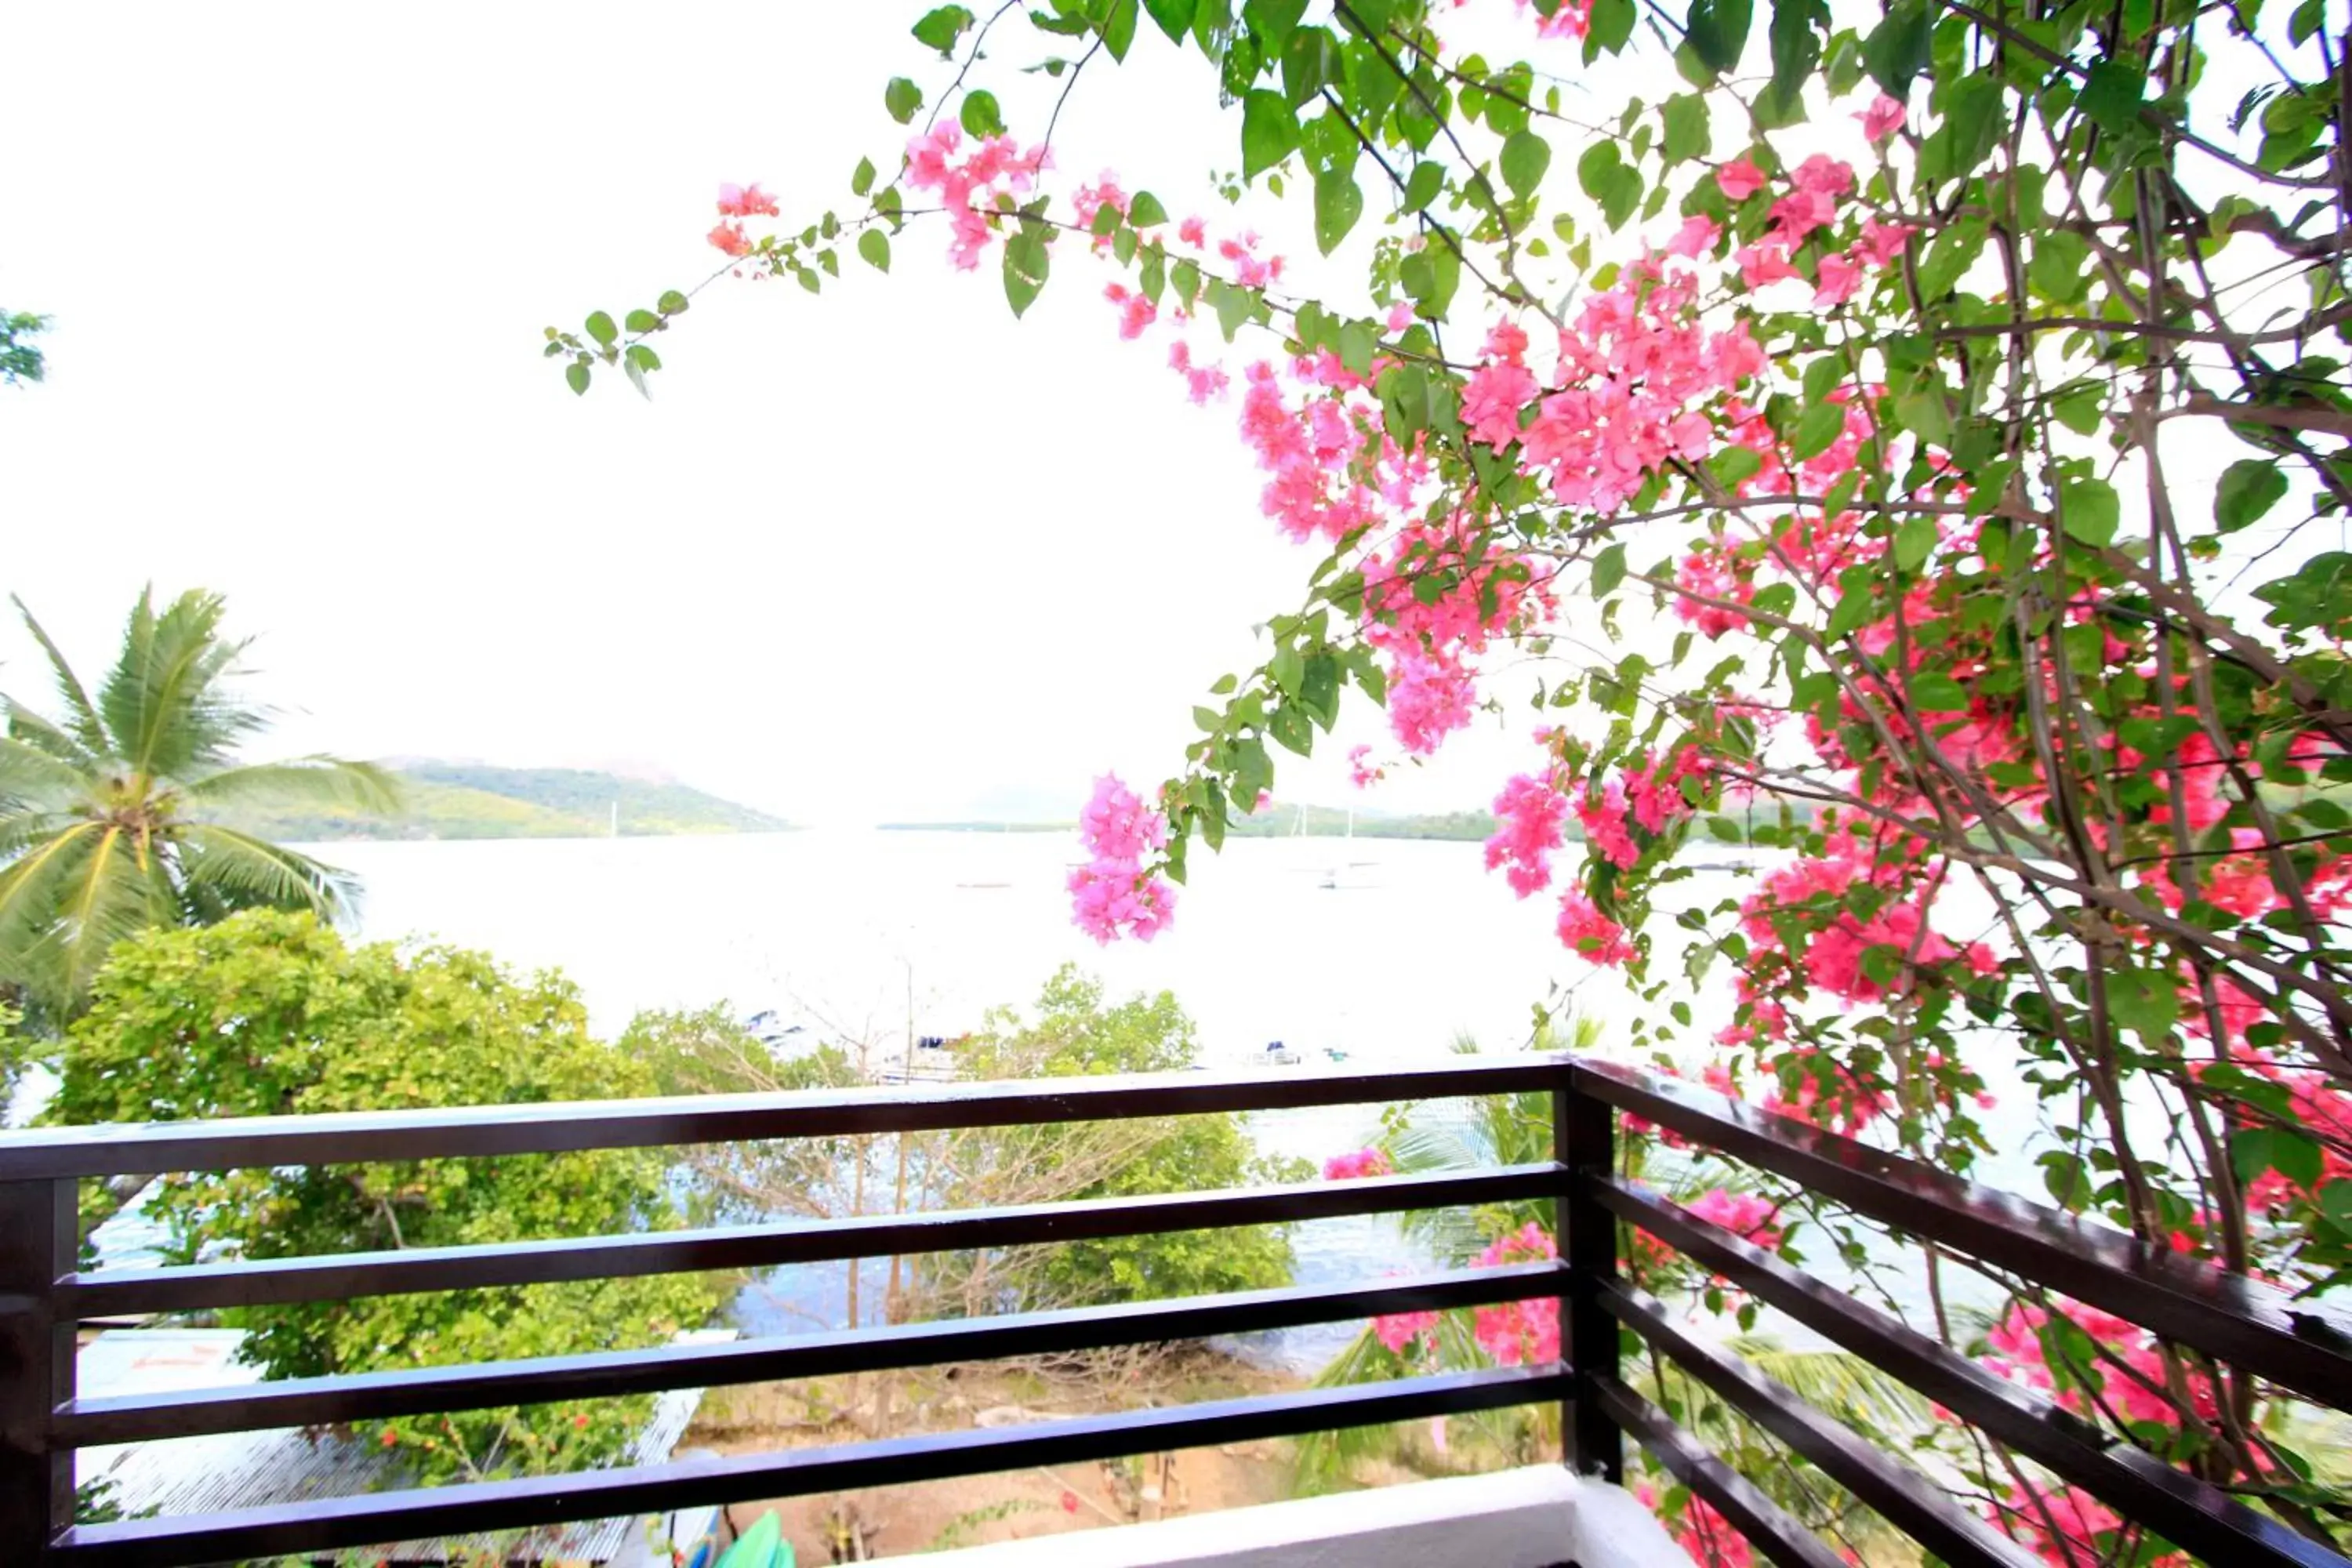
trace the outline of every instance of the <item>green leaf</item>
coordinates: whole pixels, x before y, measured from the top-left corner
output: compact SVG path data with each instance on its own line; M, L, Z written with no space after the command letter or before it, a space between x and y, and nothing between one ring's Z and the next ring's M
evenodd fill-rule
M566 382L576 395L584 395L589 387L591 380L591 368L587 363L576 360L566 367L565 375Z
M1003 275L1006 297L1016 317L1022 316L1042 290L1050 272L1050 254L1043 231L1024 226L1009 238L1003 250Z
M863 196L867 195L872 188L877 171L870 158L861 158L853 174L851 184L854 195Z
M1706 462L1706 466L1722 486L1730 489L1760 470L1762 459L1758 453L1743 446L1730 446L1724 448Z
M1805 461L1820 455L1834 444L1845 426L1845 409L1843 405L1822 402L1809 407L1804 411L1790 441L1790 455L1798 461Z
M1417 164L1407 178L1402 199L1404 207L1409 212L1418 212L1427 207L1442 193L1446 171L1442 163L1433 161L1425 161Z
M584 324L587 334L599 343L608 347L614 343L618 335L618 329L609 314L599 310L587 317Z
M1938 538L1938 531L1932 516L1919 514L1907 518L1896 530L1893 542L1893 555L1898 569L1907 574L1916 572L1930 554Z
M664 291L657 301L657 309L665 317L687 312L690 303L688 297L679 290Z
M1752 0L1692 0L1686 23L1687 43L1699 60L1717 75L1737 68L1752 22Z
M2092 436L2097 432L2103 421L2103 395L2100 387L2091 386L2057 397L2051 404L2052 414L2065 426L2079 436Z
M1829 26L1830 15L1825 0L1774 0L1769 33L1773 68L1770 91L1783 102L1793 103L1805 78L1811 72L1821 58L1820 30Z
M921 89L912 81L904 78L892 78L887 85L885 95L886 107L895 121L902 125L909 123L925 100Z
M1004 133L1004 124L996 96L987 89L974 89L965 96L960 112L960 121L965 132L978 138L996 137Z
M1328 29L1319 26L1300 29L1293 33L1279 53L1284 97L1296 107L1314 98L1326 84L1339 79L1344 68L1339 45Z
M1596 599L1604 597L1614 591L1622 583L1626 574L1626 546L1621 542L1609 545L1595 557L1591 572L1591 595Z
M975 19L971 11L960 5L950 5L935 8L921 17L910 30L916 39L938 50L943 58L951 58L958 38L973 25Z
M1926 0L1898 0L1863 43L1862 55L1864 69L1885 92L1900 100L1906 97L1912 80L1927 68L1931 59L1932 19Z
M2104 58L2093 65L2076 100L2077 107L2110 135L2124 136L2137 128L2147 75L2137 64Z
M1259 89L1249 92L1244 100L1243 144L1243 174L1246 180L1276 165L1299 146L1299 125L1294 108L1278 93Z
M2071 303L2084 297L2090 284L2088 240L2070 231L2051 228L2035 235L2028 273L2030 287L2045 298L2057 303Z
M2066 482L2059 486L2058 509L2063 528L2066 536L2098 548L2112 542L2119 529L2119 501L2114 489L2105 480L2094 479Z
M1169 38L1181 46L1192 24L1199 6L1198 0L1143 0L1144 8Z
M1638 9L1633 0L1592 0L1584 58L1589 64L1603 53L1614 54L1622 50L1630 40L1638 20Z
M1315 185L1315 224L1317 243L1322 253L1328 256L1345 239L1362 214L1365 201L1351 171L1335 168L1318 173Z
M625 357L623 363L624 374L646 400L651 401L650 388L646 378L646 367L633 357Z
M1247 0L1243 9L1244 20L1257 36L1264 40L1269 52L1277 56L1307 10L1306 0Z
M629 310L625 319L624 325L626 331L633 334L641 334L660 330L662 326L661 318L654 312L640 308Z
M877 270L887 273L889 268L890 248L887 237L879 228L868 228L860 235L857 243L857 250L860 257Z
M1138 228L1165 224L1168 220L1167 211L1160 200L1148 190L1136 193L1130 203L1128 215L1128 223Z
M1531 131L1521 130L1506 138L1501 150L1499 166L1503 178L1514 195L1523 199L1530 195L1540 183L1551 161L1551 149L1544 139Z
M1105 47L1116 61L1123 61L1130 48L1137 26L1139 15L1137 0L1111 0L1108 9L1100 21L1097 30Z
M1921 713L1964 712L1968 707L1967 694L1955 679L1946 674L1924 670L1911 676L1907 683L1912 706Z
M1580 186L1587 195L1598 201L1602 196L1613 174L1622 167L1622 159L1616 142L1597 138L1580 155L1577 165Z
M1943 90L1942 167L1935 173L1939 179L1965 178L1972 173L1994 149L2005 126L2002 89L1999 77L1989 73L1966 76Z
M1659 107L1664 130L1660 154L1669 165L1707 153L1711 144L1709 115L1706 100L1696 93L1685 93L1669 98Z
M2242 1183L2252 1183L2268 1170L2277 1169L2292 1184L2307 1190L2317 1184L2325 1165L2321 1146L2303 1133L2289 1129L2263 1127L2233 1132L2230 1141L2232 1163Z
M1352 374L1361 376L1370 374L1372 358L1378 343L1377 329L1372 322L1361 320L1350 320L1339 327L1338 352L1343 364Z
M2179 981L2169 974L2125 967L2109 968L2105 973L2107 1010L2116 1023L2137 1033L2152 1049L2168 1038L2179 1015Z
M2221 533L2232 533L2258 521L2286 494L2288 481L2276 460L2251 458L2237 461L2225 469L2218 484L2215 505L2215 520Z

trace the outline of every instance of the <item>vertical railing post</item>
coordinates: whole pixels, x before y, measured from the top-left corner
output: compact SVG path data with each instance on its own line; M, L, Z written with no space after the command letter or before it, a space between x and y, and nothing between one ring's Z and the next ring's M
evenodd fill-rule
M1563 1413L1564 1458L1572 1470L1616 1483L1622 1479L1622 1434L1597 1394L1601 1381L1617 1377L1619 1326L1601 1303L1596 1285L1617 1275L1616 1224L1613 1215L1592 1196L1592 1182L1612 1173L1614 1162L1614 1121L1609 1104L1579 1089L1573 1066L1563 1066L1561 1086L1554 1096L1555 1157L1566 1173L1555 1212L1561 1255L1568 1266L1565 1294L1561 1302L1563 1351L1574 1373L1570 1401Z
M55 1283L73 1268L78 1244L78 1185L69 1179L0 1183L0 1560L11 1564L40 1563L56 1535L73 1521L74 1483L71 1450L51 1448L48 1433L53 1409L73 1396L77 1324L58 1316Z

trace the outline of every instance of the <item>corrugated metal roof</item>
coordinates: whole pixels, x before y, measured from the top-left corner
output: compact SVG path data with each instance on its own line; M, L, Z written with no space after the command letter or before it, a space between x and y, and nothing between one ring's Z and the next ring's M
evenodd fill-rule
M399 1454L337 1435L285 1428L91 1447L77 1454L77 1483L84 1486L102 1477L115 1483L110 1500L127 1511L165 1515L200 1513L387 1490L410 1483ZM244 1332L226 1330L117 1330L102 1333L80 1348L77 1366L79 1392L92 1398L259 1382L260 1371L236 1359ZM382 1563L438 1564L472 1553L503 1553L510 1561L603 1563L646 1529L646 1521L626 1517L548 1528L519 1542L511 1535L478 1535L370 1548L320 1560L359 1567ZM669 1458L699 1405L703 1389L679 1389L657 1394L649 1421L623 1452L620 1464L655 1464ZM736 1338L733 1330L706 1330L679 1334L678 1342L705 1342Z

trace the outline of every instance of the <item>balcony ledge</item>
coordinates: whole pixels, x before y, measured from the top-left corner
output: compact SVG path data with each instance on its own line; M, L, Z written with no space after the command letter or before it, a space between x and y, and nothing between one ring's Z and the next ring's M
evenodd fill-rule
M1540 1465L1492 1474L1433 1480L1183 1517L1168 1521L993 1543L928 1555L924 1562L939 1568L1424 1568L1431 1563L1474 1563L1492 1568L1688 1568L1688 1561L1645 1509L1622 1489L1574 1476L1559 1465Z

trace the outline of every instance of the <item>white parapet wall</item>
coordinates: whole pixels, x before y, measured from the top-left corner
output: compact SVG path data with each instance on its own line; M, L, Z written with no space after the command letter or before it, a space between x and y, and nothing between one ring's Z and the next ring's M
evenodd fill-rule
M1190 1516L1128 1527L1068 1532L929 1554L922 1560L932 1568L1430 1568L1435 1564L1503 1568L1689 1568L1689 1561L1641 1504L1621 1488L1575 1477L1560 1465L1545 1465L1486 1475L1426 1481Z

